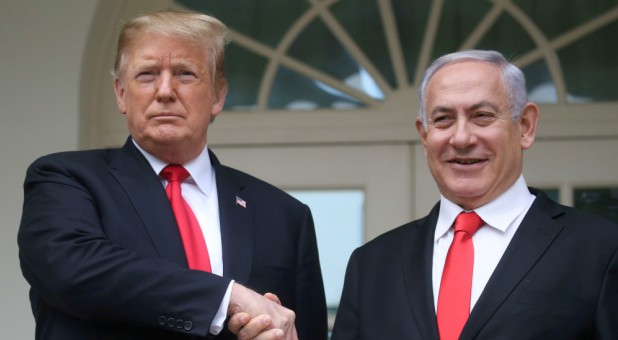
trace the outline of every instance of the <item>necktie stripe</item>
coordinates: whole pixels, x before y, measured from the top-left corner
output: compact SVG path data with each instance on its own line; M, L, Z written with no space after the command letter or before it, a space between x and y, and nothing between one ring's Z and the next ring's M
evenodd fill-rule
M161 176L167 180L166 194L172 207L178 226L186 256L189 268L194 269L211 272L211 266L207 248L201 228L192 210L186 201L182 196L181 187L181 183L188 178L189 174L185 168L179 165L167 165L161 172Z
M472 240L472 236L484 223L475 212L465 212L458 215L455 222L454 231L454 238L448 252L443 272L438 299L437 317L439 332L441 340L457 340L469 316L474 258L474 248Z

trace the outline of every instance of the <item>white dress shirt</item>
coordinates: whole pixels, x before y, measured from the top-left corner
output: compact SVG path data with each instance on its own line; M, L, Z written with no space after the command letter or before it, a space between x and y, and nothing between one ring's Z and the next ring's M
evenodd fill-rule
M212 273L222 276L223 272L222 246L217 191L215 173L210 161L207 145L198 157L183 165L190 175L186 180L181 183L181 190L183 198L187 201L200 225L207 247L210 260ZM227 316L227 310L231 294L232 282L229 286L216 316L210 328L210 332L216 335L222 330L224 322ZM168 164L145 151L133 141L138 150L145 156L155 173L159 174L164 167ZM167 181L160 176L163 187L167 187Z
M480 296L512 238L535 198L529 191L522 174L518 179L508 190L492 201L474 210L486 224L479 229L473 236L474 252L474 264L470 308L472 309ZM437 305L441 278L448 251L454 236L453 224L458 214L465 210L442 196L440 202L440 209L435 232L432 274L434 298L434 305L437 311Z

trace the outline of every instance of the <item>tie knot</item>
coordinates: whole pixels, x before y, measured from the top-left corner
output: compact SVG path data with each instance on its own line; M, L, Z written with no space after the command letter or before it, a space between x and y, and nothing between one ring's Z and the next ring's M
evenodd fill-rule
M183 166L179 165L168 165L161 171L160 175L164 178L169 182L182 182L189 177L189 173Z
M455 227L454 225L455 232L462 231L472 236L484 223L482 219L474 212L461 212L457 217L455 221Z

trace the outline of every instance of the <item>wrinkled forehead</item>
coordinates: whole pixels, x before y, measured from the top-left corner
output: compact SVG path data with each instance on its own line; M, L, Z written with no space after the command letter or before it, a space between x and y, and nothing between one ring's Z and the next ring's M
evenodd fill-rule
M484 78L497 77L502 78L501 69L498 65L491 64L487 62L471 59L459 59L444 65L438 69L437 69L429 80L429 85L435 78L452 78L460 80L466 79L463 77L486 77Z
M434 73L427 85L427 89L428 95L438 89L451 89L472 90L475 88L494 87L504 88L504 83L502 77L500 68L487 63L476 61L460 61L445 65Z
M505 85L501 75L500 68L490 64L475 61L473 62L464 62L454 63L447 65L436 72L428 84L426 96L426 112L429 114L436 109L436 106L449 108L453 109L459 107L471 108L480 105L480 103L490 103L495 107L505 111L508 105L508 97Z
M190 36L167 34L156 32L141 32L129 41L127 41L121 53L118 68L120 74L129 67L133 67L135 63L144 64L161 64L168 63L183 64L204 67L211 64L209 55L210 50L203 41Z

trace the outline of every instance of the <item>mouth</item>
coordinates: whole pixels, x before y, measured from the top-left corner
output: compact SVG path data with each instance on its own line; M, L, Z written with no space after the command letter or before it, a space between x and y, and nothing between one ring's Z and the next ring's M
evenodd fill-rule
M487 162L487 160L485 159L461 159L457 158L459 159L451 159L446 162L455 166L467 167L481 164Z
M475 164L479 163L484 162L484 160L478 159L454 159L447 162L451 163L465 165Z
M182 118L182 116L181 115L169 112L162 112L160 113L152 114L150 118L155 119L169 119Z

